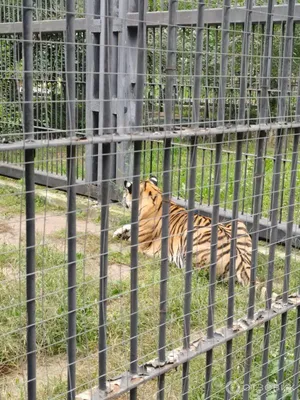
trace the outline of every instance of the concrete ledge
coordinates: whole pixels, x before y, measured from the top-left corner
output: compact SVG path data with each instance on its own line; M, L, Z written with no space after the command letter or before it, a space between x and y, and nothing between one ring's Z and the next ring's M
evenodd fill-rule
M171 350L167 353L165 362L161 363L157 359L151 360L139 366L137 374L133 375L127 371L117 377L112 379L108 379L106 392L100 390L96 387L90 389L76 396L75 400L91 400L114 399L147 382L163 374L168 373L190 360L234 339L250 330L254 329L275 318L299 306L300 304L300 295L296 293L290 295L286 304L280 297L273 302L270 310L265 309L259 310L255 313L254 318L250 320L246 317L238 320L233 323L233 328L229 329L225 326L215 331L213 337L209 339L204 335L191 335L191 343L188 349L179 348Z

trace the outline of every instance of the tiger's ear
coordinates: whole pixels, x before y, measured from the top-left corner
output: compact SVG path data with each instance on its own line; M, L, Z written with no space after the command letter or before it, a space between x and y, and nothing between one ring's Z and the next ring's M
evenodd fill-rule
M131 193L132 195L132 182L126 180L125 179L124 184L125 189L127 189L130 195Z
M158 185L158 181L157 177L150 175L150 179L149 179L151 183L153 183L156 187Z

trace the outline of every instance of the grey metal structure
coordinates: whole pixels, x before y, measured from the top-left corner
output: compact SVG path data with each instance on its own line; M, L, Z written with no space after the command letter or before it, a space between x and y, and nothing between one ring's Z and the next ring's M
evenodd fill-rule
M23 353L27 364L25 397L31 400L42 398L38 375L40 358L52 350L66 355L65 386L47 389L47 398L90 399L113 399L129 393L130 399L156 398L211 399L298 398L299 394L300 323L299 258L300 217L297 208L300 199L299 170L300 96L300 5L291 0L278 4L274 0L258 3L251 0L214 2L175 0L108 0L64 1L50 2L23 0L23 4L0 5L0 68L2 74L0 116L0 176L24 180L26 235L25 269L19 272L19 303L0 305L0 322L4 321L7 310L16 306L19 324L0 333L3 343L24 329L23 318L26 314L26 349ZM35 185L66 191L66 228L63 266L67 274L61 288L45 294L48 272L57 267L58 261L46 261L45 250L41 267L37 226L37 197ZM161 252L158 264L159 276L149 279L147 265L156 262L142 258L139 251L140 181L152 174L158 175L162 191ZM124 249L112 250L113 204L122 198L124 179L132 181L131 232L128 259L130 280L112 280L110 270ZM100 211L97 278L86 279L85 263L89 263L87 245L89 232L87 223L83 247L77 230L82 217L77 194L97 200ZM185 269L177 282L169 255L171 198L187 209ZM194 214L211 218L209 278L197 277L193 269ZM246 292L235 284L238 220L245 222L252 239L251 276L245 304L239 303ZM231 221L228 282L221 295L217 278L220 223ZM65 298L49 318L45 309L46 298L65 291ZM90 357L95 352L96 366L88 381L81 377L80 363ZM258 308L256 279L262 275L266 283L266 300L263 308ZM0 366L10 368L14 359L7 349L2 355L0 345ZM47 324L52 319L61 331L47 340ZM85 299L96 280L97 298ZM273 339L272 325L280 318L279 334ZM273 301L272 294L277 281L281 284L279 296ZM141 302L141 293L153 285L152 297L145 297ZM223 363L221 381L216 381L214 371ZM97 325L88 327L85 318L90 312ZM2 286L9 292L10 288L4 267ZM242 363L235 369L235 355L243 351ZM267 244L267 258L262 261L262 238ZM0 256L12 252L4 247L0 236ZM85 339L87 344L82 355L77 349ZM116 300L120 302L120 316L114 308ZM26 289L25 300L22 296L23 276ZM20 239L18 265L22 264ZM261 332L259 345L255 340L257 332ZM43 247L47 240L44 227ZM86 220L91 208L87 205ZM61 317L65 327L60 329ZM233 387L238 381L239 391Z

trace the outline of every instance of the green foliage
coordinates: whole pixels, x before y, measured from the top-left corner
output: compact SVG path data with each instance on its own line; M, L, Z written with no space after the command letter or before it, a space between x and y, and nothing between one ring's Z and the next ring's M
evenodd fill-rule
M34 123L35 128L39 133L49 129L65 131L66 127L66 88L64 39L62 33L44 33L40 35L35 33L33 51L35 55L33 62L33 79ZM22 127L23 77L23 62L22 49L18 37L5 35L0 38L0 71L2 78L0 85L1 102L0 107L0 132L7 135L14 134L14 139L19 138L15 135L22 132ZM77 70L76 75L76 124L79 131L85 128L85 72L85 34L79 31L76 35L77 46L76 57Z
M22 118L21 109L17 100L19 99L18 90L18 84L20 81L23 65L22 67L22 62L16 62L16 52L12 36L0 37L0 72L1 76L0 93L1 102L0 103L0 133L8 134L21 132Z
M34 116L35 126L42 130L48 128L65 131L66 127L66 90L64 37L61 33L46 33L34 36L34 60L34 87L44 94L35 96ZM167 27L149 28L147 32L147 75L145 91L144 123L155 128L164 121L163 105L166 70L167 44ZM18 91L18 80L13 71L21 67L22 53L18 37L5 35L1 37L0 60L0 69L6 76L0 85L0 93L3 100L0 105L1 133L17 133L22 131L22 97ZM191 26L180 26L177 30L177 71L174 83L174 97L175 101L174 114L175 120L188 124L192 121L195 52L196 40L196 28ZM200 104L200 119L212 122L217 119L218 92L220 69L221 47L221 31L220 26L205 26L203 33L203 47ZM243 29L241 24L232 24L230 28L225 118L228 123L235 123L238 115ZM264 43L264 25L254 25L250 43L246 117L250 123L257 123L261 68L261 59ZM76 124L79 130L85 130L85 67L86 57L85 35L78 31L76 38L77 45L76 58L76 109L77 113ZM270 111L272 120L277 115L278 79L280 72L280 55L282 54L284 29L282 25L275 23L272 48L270 90ZM34 5L34 20L62 19L65 3L60 0L35 0ZM293 51L291 89L287 114L292 115L295 109L300 50L299 31L300 27L296 23ZM13 7L6 5L0 7L2 21L20 21L21 0L16 0ZM149 0L149 11L166 11L168 7L168 0ZM179 10L187 10L196 9L199 3L195 0L191 1L180 0L178 6ZM77 18L84 15L84 2L80 0L77 4ZM221 8L223 3L216 0L206 2L206 7ZM244 1L238 0L233 6L244 6ZM266 3L262 0L260 4Z

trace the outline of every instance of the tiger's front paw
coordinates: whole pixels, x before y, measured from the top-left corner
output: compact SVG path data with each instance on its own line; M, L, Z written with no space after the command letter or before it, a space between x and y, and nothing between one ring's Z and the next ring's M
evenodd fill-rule
M125 225L118 229L113 233L113 238L117 238L125 240L129 240L131 236L131 225L129 224L127 225Z

